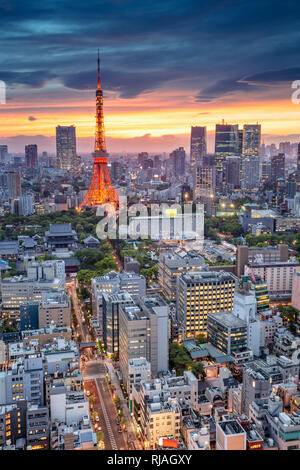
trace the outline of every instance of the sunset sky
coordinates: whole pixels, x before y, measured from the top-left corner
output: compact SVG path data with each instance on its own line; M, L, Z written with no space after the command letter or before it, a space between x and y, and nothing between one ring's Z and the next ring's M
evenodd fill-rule
M88 152L92 150L94 126L97 48L100 47L107 147L110 152L131 152L135 151L168 152L181 144L189 151L189 134L191 125L206 125L209 132L209 150L213 152L213 132L215 125L223 119L230 123L261 123L264 142L287 140L300 141L300 105L291 103L292 82L300 79L300 5L293 1L262 0L258 2L229 0L224 1L180 0L96 0L76 1L0 0L1 35L0 50L0 79L7 84L7 103L0 105L0 143L8 143L10 151L21 151L26 143L37 143L40 151L47 150L55 152L55 125L76 125L78 152Z

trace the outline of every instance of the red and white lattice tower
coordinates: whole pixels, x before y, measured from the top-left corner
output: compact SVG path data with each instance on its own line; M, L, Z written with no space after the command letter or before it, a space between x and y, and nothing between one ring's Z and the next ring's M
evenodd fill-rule
M94 158L93 169L90 185L88 190L79 208L79 212L83 209L97 206L108 203L118 207L118 196L111 182L107 161L108 154L106 150L104 126L103 105L103 92L101 88L100 75L100 64L99 51L98 53L98 86L96 92L96 120L95 143L93 158Z

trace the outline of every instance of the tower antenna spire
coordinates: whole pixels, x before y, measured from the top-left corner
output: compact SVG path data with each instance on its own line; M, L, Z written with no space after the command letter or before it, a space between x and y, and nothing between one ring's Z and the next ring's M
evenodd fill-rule
M99 48L98 51L98 87L97 87L99 91L101 89L100 74L100 57Z

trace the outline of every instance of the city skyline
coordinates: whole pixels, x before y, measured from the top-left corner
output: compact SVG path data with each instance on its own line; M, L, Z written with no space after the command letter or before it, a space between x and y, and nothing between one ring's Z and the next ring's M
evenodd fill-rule
M76 3L52 6L48 3L38 9L33 2L27 2L26 11L9 3L0 7L3 18L4 47L1 52L0 78L7 85L7 103L0 108L1 133L0 142L10 144L12 151L19 151L19 142L34 143L48 151L55 151L55 126L76 126L79 153L92 152L94 124L95 53L100 46L103 70L104 107L108 148L112 152L147 150L152 151L170 151L179 146L189 147L190 126L206 126L208 133L208 150L213 151L213 129L223 119L230 124L262 123L262 138L268 143L282 139L295 141L299 140L299 105L292 103L292 82L300 78L295 45L299 28L295 4L283 17L279 3L266 0L258 6L249 4L244 10L236 1L224 6L222 2L215 1L208 6L198 2L172 2L172 11L156 2L150 5L146 2L141 12L135 2L104 2L101 9L89 1L84 8ZM268 25L263 21L264 11L273 4ZM21 26L13 33L15 21ZM222 40L228 31L226 43Z

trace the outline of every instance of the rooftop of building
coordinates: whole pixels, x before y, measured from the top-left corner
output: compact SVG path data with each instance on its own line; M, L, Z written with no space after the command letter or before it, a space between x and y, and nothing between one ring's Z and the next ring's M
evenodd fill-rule
M71 223L67 223L65 224L51 224L48 232L47 230L45 233L46 236L65 236L76 235L75 229L74 231L72 228Z
M167 307L167 303L164 300L158 293L154 295L144 296L143 298L139 298L135 297L134 299L134 303L129 305L124 305L121 307L127 317L129 321L148 319L151 314L154 314L160 316L162 313L156 310L157 307Z
M149 360L148 362L146 358L139 357L141 358L133 358L128 360L128 365L134 367L138 367L142 366L149 367L147 366L151 367L150 366Z
M203 359L209 357L213 359L216 363L232 362L231 356L226 355L222 353L210 343L197 344L194 338L190 338L182 341L182 344L187 351L190 355L192 359Z
M226 281L231 280L235 282L237 281L237 277L231 273L223 271L191 271L193 272L186 273L181 276L181 278L186 284L201 282L199 283Z
M182 266L189 264L199 266L205 265L205 259L197 253L193 251L188 252L179 248L175 249L176 250L163 251L160 256L160 259L163 259L164 262L171 267Z
M153 396L152 398L148 397L146 401L147 402L147 406L152 415L152 413L163 413L167 412L172 411L179 414L181 412L180 411L177 399L169 397L166 399L162 398L158 396Z
M213 323L215 322L219 324L224 327L232 329L233 328L247 328L247 323L241 319L232 314L223 312L220 313L209 314L208 313L207 318L208 323Z
M49 335L62 334L72 333L72 329L69 327L58 327L55 325L51 326L33 330L28 330L22 331L22 337L23 339L35 336Z
M42 298L41 305L43 308L52 307L56 307L59 305L64 305L68 306L70 303L70 299L68 295L65 291L49 291L47 292L43 292L42 294Z
M231 435L244 434L245 432L241 425L239 424L237 420L232 420L228 421L219 421L218 424L226 435Z

